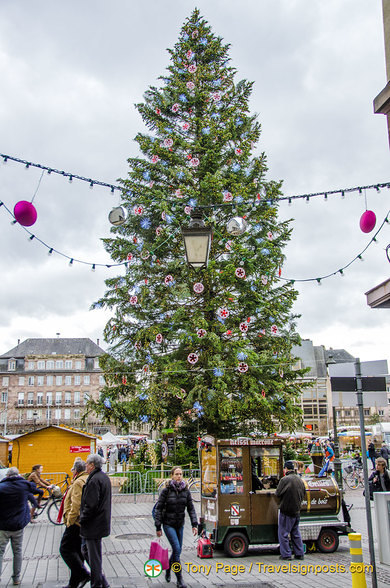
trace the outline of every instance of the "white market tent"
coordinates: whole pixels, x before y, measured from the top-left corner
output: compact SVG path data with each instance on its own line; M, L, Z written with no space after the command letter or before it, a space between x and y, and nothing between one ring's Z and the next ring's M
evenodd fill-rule
M104 434L100 440L98 438L97 442L97 446L106 446L118 444L122 443L121 439L110 432L108 432Z

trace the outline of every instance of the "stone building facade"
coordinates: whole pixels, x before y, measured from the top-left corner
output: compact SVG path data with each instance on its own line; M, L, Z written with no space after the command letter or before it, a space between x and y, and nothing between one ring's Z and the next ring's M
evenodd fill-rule
M9 351L0 356L0 431L10 434L16 434L51 424L65 424L79 428L85 405L89 397L97 398L104 383L104 378L99 366L99 358L105 351L88 338L61 338L49 339L41 338L39 339L27 339ZM108 426L103 427L94 414L87 418L85 426L89 431L98 434Z

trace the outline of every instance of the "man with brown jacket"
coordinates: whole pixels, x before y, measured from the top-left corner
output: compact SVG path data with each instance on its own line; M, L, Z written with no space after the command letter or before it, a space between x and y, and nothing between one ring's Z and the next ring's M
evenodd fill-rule
M60 553L66 565L70 568L71 574L69 582L65 588L80 588L90 581L90 575L84 566L84 559L81 549L80 524L80 510L82 491L88 475L85 462L78 458L74 463L72 470L74 475L73 480L64 498L63 509L63 517L66 527L60 545Z

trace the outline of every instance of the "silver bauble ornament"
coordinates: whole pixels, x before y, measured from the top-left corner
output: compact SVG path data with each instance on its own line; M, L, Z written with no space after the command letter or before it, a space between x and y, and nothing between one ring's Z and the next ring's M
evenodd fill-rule
M125 223L127 216L127 211L121 206L119 206L112 209L109 214L108 217L110 223L115 226L119 226Z
M247 224L245 220L243 218L239 217L234 217L228 221L226 227L227 232L232 235L237 236L241 235L245 232L247 228Z

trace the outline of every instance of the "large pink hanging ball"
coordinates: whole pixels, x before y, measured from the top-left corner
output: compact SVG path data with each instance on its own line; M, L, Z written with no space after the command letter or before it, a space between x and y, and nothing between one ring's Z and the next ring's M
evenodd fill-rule
M14 210L14 216L17 222L23 226L31 226L36 222L37 218L37 212L33 204L27 201L20 201L15 204Z
M376 223L376 216L374 212L370 210L366 210L362 215L360 219L360 228L362 232L367 233L371 232L374 228Z

